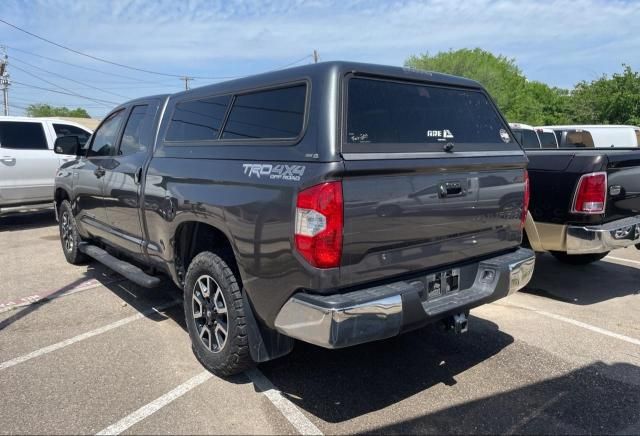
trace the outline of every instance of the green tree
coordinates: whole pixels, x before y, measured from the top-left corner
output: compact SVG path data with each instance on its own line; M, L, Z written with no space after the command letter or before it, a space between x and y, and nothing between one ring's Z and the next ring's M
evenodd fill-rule
M87 111L83 108L69 109L66 107L54 107L48 104L32 104L27 107L26 112L28 116L37 117L46 117L61 116L68 117L91 118Z
M591 82L584 81L577 84L572 94L571 105L575 120L579 123L630 124L636 125L640 124L640 73L633 71L631 67L624 64L622 73L614 73L610 78L605 75Z
M540 82L529 82L516 64L515 60L501 55L495 55L479 48L458 50L438 53L432 57L429 53L418 56L411 56L404 64L409 67L451 74L465 77L478 81L486 87L500 109L508 120L514 122L522 122L536 125L567 122L569 91L550 87Z

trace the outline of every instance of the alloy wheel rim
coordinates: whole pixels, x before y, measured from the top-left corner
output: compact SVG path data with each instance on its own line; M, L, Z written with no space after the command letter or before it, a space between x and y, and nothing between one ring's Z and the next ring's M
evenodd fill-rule
M219 285L210 275L202 275L197 279L192 292L192 314L200 341L210 352L216 353L221 351L224 347L227 341L228 333L228 313L226 301Z
M61 220L61 227L62 239L64 247L66 252L71 252L73 248L73 234L71 222L68 212L64 211L62 215Z

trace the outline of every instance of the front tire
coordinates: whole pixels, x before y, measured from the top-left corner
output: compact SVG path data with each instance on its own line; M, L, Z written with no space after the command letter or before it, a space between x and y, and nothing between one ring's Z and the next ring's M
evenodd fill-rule
M607 256L610 252L587 254L575 255L571 255L564 252L552 251L551 254L559 261L566 264L573 265L586 265L600 260Z
M88 259L86 255L78 250L79 244L82 240L77 230L76 222L71 205L68 200L63 200L59 208L59 226L60 238L64 255L69 264L78 265L85 263Z
M254 365L250 355L248 340L248 334L241 290L236 277L227 263L214 253L202 252L195 257L188 268L184 288L184 304L186 324L192 343L192 349L198 360L209 370L218 376L229 376L243 372Z

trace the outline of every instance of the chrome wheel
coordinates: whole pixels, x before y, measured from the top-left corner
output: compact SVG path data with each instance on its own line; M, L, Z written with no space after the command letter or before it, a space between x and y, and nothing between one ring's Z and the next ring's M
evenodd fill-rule
M62 242L64 248L67 253L71 253L73 249L74 245L73 231L71 219L68 211L63 211L61 218L61 227L60 225Z
M209 351L216 353L222 350L226 343L228 335L228 315L226 302L222 290L215 280L210 275L202 275L197 280L194 286L192 300L192 313L200 340Z

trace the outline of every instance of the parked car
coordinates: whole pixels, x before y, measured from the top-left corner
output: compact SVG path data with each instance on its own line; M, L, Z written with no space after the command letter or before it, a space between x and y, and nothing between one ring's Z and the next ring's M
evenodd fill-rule
M342 62L330 62L283 70L212 85L167 96L143 98L120 105L106 117L79 158L60 167L56 181L55 207L58 211L63 252L70 263L80 263L90 256L143 286L155 286L163 272L183 289L186 323L196 356L206 367L222 376L239 372L255 363L285 355L293 348L293 338L332 349L388 338L439 320L458 332L466 331L468 310L514 293L529 282L534 266L534 252L520 247L528 197L525 154L509 133L507 124L483 88L476 81L401 68ZM379 205L390 205L434 185L438 193L437 207L430 202L412 208L410 214L379 214ZM57 140L60 152L75 153L79 144L71 136ZM517 206L504 211L503 198L517 199Z
M542 148L540 139L536 130L534 127L526 124L518 123L509 123L509 125L517 142L522 145L523 148L528 149L538 149Z
M85 143L91 134L91 131L73 122L47 118L37 118L6 116L0 116L0 214L12 210L27 206L31 207L45 205L49 208L53 200L54 188L54 180L58 167L66 161L75 159L76 155L62 155L54 153L53 147L56 138L66 135L75 135L81 144Z
M565 146L559 149L527 150L529 161L528 169L531 186L530 211L525 230L529 245L537 251L548 251L560 261L571 264L586 264L602 259L612 250L640 243L640 151L636 148L621 149L569 148Z
M604 148L637 148L640 144L640 127L635 126L617 125L565 125L561 126L542 126L538 129L552 129L556 135L559 146L561 147Z

